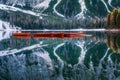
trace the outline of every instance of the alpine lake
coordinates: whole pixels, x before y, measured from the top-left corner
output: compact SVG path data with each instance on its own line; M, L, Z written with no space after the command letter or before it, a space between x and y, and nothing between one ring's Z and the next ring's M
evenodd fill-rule
M90 32L88 28L88 30L82 32L82 31L83 30L79 31L85 34L85 36L78 38L32 38L34 37L26 38L15 38L13 35L14 32L6 31L1 31L0 34L0 80L120 80L120 34L119 30L115 30L111 31L107 30L90 30ZM31 35L36 32L34 32L30 31Z

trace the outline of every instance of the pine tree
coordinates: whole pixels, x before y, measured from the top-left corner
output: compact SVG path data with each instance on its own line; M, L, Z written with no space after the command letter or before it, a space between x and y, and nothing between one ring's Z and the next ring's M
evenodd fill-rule
M111 23L112 25L116 25L116 17L118 13L118 9L117 11L116 9L112 11L111 14Z
M115 28L119 28L120 24L120 9L116 10L115 8L111 13L108 14L107 19L107 25L110 29L110 25L111 26Z
M120 13L118 13L116 18L116 22L117 26L120 26Z
M116 26L116 19L118 12L118 10L114 10L113 13L114 11L114 20Z
M110 12L107 16L107 26L111 25L110 24L110 20L111 14Z

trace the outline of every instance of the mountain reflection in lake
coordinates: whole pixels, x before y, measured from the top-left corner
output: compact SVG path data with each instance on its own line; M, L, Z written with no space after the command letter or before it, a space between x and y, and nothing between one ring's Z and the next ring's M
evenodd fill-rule
M13 38L11 32L8 38L8 34L6 38L6 34L5 32L1 34L0 41L0 80L120 80L120 55L117 53L120 53L120 33L116 32L84 32L87 34L91 34L92 36L82 38L66 39L68 38L62 39L59 38L53 39L48 38L44 39L36 39L32 38L28 39Z

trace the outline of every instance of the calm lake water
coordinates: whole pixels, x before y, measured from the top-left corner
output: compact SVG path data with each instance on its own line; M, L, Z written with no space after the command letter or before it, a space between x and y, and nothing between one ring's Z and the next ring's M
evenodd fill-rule
M51 38L37 39L31 37L30 39L20 38L15 38L12 36L12 32L8 31L6 32L0 32L0 80L120 80L120 35L119 31L115 32L98 32L100 31L94 32L92 31L86 32L83 33L87 35L91 35L92 36L87 36L80 38L66 38L62 39L58 38L50 39Z

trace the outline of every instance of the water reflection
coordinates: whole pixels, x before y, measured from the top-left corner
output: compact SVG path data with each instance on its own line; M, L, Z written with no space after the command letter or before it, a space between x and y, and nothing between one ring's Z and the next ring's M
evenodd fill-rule
M108 33L107 34L107 43L110 48L111 49L115 52L116 52L120 53L120 32L110 32Z
M28 39L24 38L15 38L11 35L6 40L5 38L0 41L0 80L22 80L20 79L27 80L119 80L120 78L120 55L115 53L119 53L119 33L103 32L84 32L84 34L90 34L93 36L86 36L82 38L62 38L64 39L58 38L51 38L53 39L47 38L32 38L32 37Z
M11 35L12 37L12 32L11 31L3 32L5 31L0 31L0 41L4 40L5 39L9 39L10 37Z

